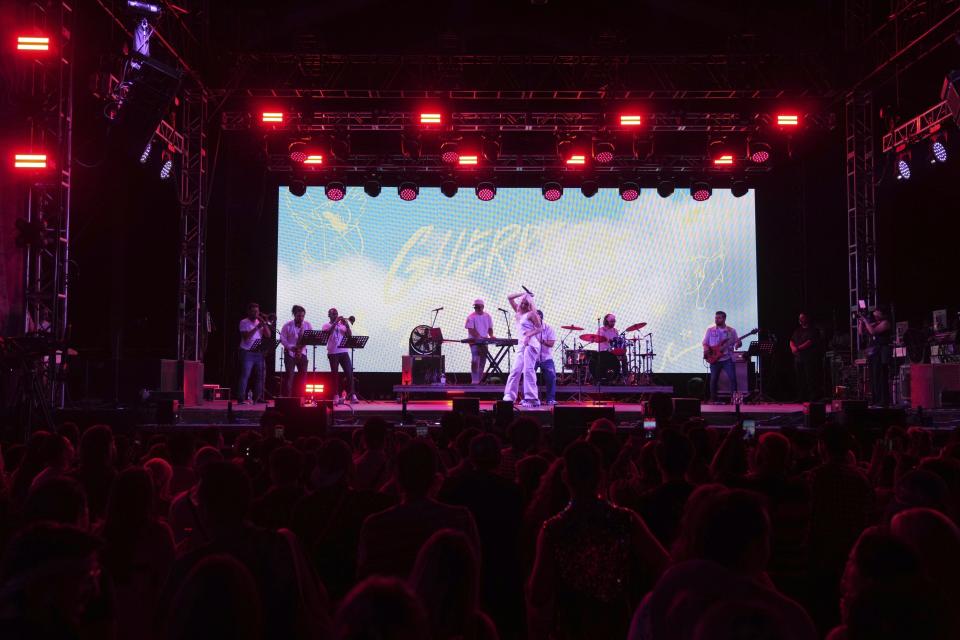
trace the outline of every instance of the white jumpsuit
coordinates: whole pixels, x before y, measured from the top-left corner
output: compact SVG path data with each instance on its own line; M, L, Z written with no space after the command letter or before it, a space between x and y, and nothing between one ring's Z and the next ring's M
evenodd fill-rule
M503 399L507 401L516 401L520 376L523 375L523 398L525 402L532 404L539 404L538 390L535 369L540 353L541 346L538 334L531 336L524 345L524 334L537 329L530 317L530 313L518 314L516 320L520 337L519 352L514 362L506 382Z

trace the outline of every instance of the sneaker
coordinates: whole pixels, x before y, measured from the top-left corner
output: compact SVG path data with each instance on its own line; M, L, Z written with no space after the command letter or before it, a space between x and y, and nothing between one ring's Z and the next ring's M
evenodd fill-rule
M529 402L525 400L521 402L520 401L519 406L522 408L536 408L540 407L540 403L538 402Z
M337 397L335 401L335 405L343 405L344 403L344 399L340 397Z
M545 403L548 405L552 405L550 406L556 405L558 404L556 400L550 400Z

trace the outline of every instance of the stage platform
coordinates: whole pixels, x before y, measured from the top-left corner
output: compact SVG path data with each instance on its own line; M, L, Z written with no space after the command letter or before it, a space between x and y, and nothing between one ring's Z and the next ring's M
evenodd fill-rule
M504 388L502 384L486 384L474 385L452 384L443 385L435 384L393 385L393 392L399 395L403 394L409 397L420 396L428 396L443 397L447 396L468 397L502 397ZM673 394L674 390L673 386L667 385L581 385L558 385L556 389L557 399L563 399L578 395L605 396L648 396L655 393Z
M395 423L413 424L420 422L437 423L443 414L452 410L453 398L437 400L408 400L405 404L400 401L375 401L333 406L333 427L355 427L369 417L378 416ZM258 424L262 415L273 404L234 405L232 409L232 423L228 417L227 401L209 401L200 406L180 408L178 426L194 425L198 426L249 427ZM644 417L646 405L640 402L612 401L562 401L553 406L545 405L534 408L515 408L515 415L529 415L547 426L552 425L555 408L575 408L610 407L614 409L616 422L637 422ZM740 413L761 423L768 422L776 424L803 422L803 405L791 403L741 404ZM710 425L729 426L736 422L735 406L728 404L701 404L701 415ZM479 400L481 414L492 414L496 400Z

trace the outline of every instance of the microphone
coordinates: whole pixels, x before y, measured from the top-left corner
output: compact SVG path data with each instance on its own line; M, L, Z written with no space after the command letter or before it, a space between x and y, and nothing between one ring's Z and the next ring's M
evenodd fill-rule
M444 310L444 307L441 307L430 310L433 312Z
M508 313L505 309L501 308L498 307L498 311L505 313Z
M527 288L525 286L521 285L521 287L526 293L532 297L535 295Z

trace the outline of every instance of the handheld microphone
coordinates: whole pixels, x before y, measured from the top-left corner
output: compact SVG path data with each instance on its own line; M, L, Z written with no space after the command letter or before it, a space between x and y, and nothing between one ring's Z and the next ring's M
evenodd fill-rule
M441 307L430 310L433 312L444 310L444 307Z
M526 293L532 297L535 295L527 288L525 286L521 285L521 287Z

